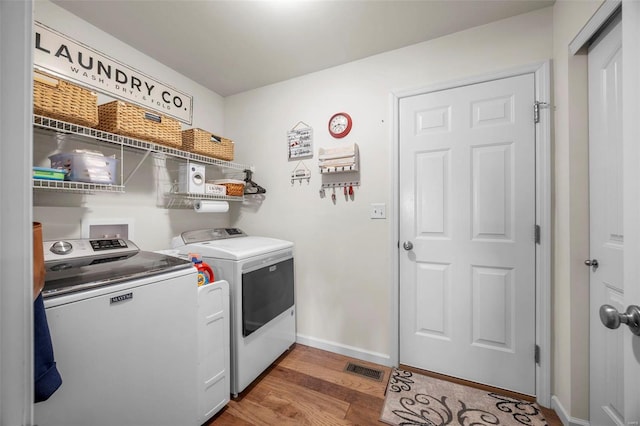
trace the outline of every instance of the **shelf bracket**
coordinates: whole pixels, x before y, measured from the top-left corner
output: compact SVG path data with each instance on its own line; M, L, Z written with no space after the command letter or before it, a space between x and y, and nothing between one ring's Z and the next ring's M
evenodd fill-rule
M126 185L130 179L137 171L141 166L142 164L150 154L152 152L149 150L147 150L140 161L138 163L135 168L131 171L123 183L123 186L127 186Z

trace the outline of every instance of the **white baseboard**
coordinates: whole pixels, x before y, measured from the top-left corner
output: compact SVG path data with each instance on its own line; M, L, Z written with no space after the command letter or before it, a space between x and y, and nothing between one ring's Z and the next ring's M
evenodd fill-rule
M390 367L393 367L390 355L369 351L351 346L328 341L308 336L297 334L297 343L315 348L366 361Z
M554 395L551 399L551 407L557 414L564 426L590 426L590 423L588 421L571 417L568 414L558 398Z

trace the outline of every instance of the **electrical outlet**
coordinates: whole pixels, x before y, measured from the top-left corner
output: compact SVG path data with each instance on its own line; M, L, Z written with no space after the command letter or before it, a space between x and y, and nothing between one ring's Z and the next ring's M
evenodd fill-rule
M385 219L386 217L386 205L383 203L372 203L370 206L370 218L373 219Z

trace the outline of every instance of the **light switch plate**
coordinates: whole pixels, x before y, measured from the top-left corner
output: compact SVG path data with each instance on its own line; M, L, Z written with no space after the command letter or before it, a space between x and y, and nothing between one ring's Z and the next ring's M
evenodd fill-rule
M373 219L385 219L386 217L386 205L383 203L372 203L370 206L370 218Z

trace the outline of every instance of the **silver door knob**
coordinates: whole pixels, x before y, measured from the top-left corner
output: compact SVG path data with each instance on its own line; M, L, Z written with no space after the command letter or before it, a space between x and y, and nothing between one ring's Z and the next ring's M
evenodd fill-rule
M586 265L594 268L594 270L598 268L599 264L597 259L587 259L589 260L585 260L584 263Z
M631 330L635 334L640 336L640 307L633 305L629 305L625 313L619 313L616 308L610 305L601 305L599 312L600 318L602 322L607 328L616 329L622 324L626 324Z
M413 245L412 242L408 241L407 241L403 243L403 248L408 251L413 249Z

